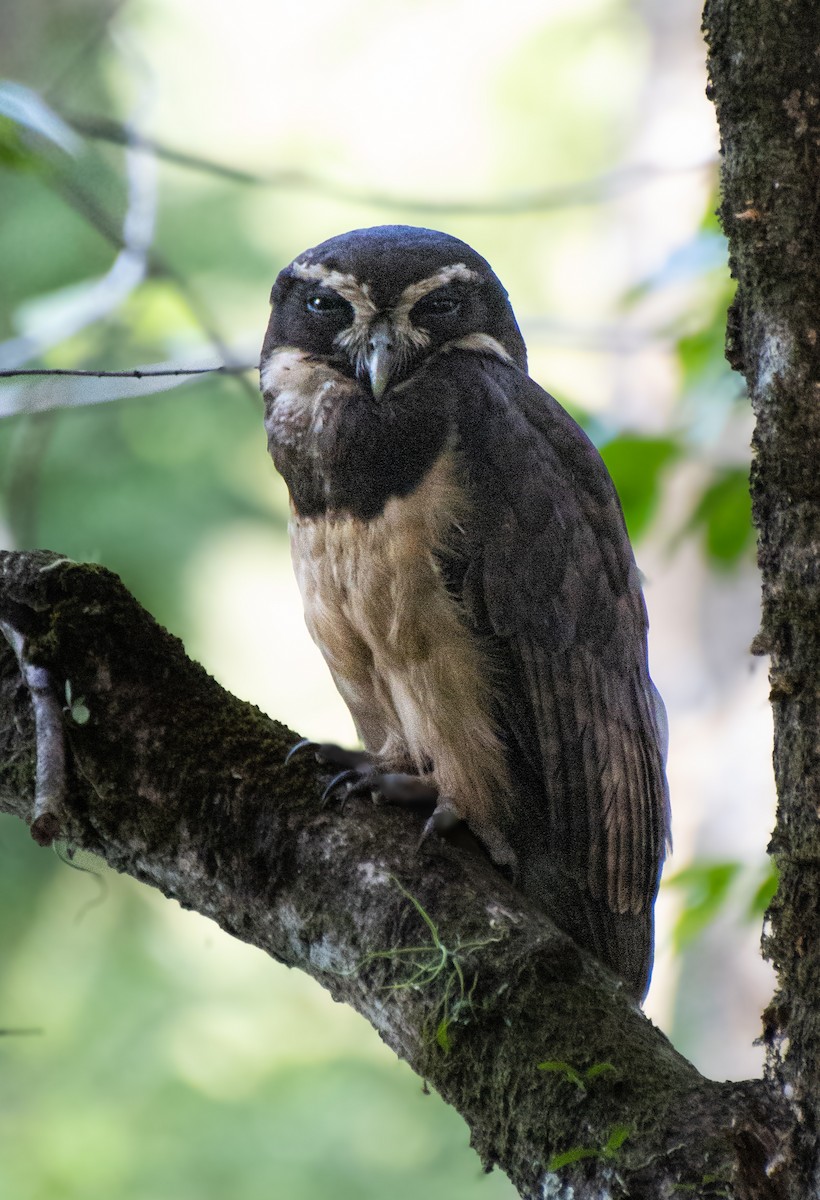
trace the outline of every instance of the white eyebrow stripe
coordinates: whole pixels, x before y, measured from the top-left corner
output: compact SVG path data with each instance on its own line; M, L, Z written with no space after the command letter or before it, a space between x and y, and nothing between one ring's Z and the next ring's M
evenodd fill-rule
M480 276L462 263L455 263L444 267L432 275L407 286L401 294L397 303L389 310L390 322L400 342L406 349L405 353L409 353L413 349L423 349L430 345L430 335L426 330L415 327L410 319L410 311L423 297L453 281L468 282L479 282Z
M463 263L454 263L443 268L434 274L405 288L396 304L391 310L392 314L400 319L408 314L415 304L426 295L451 282L456 281L467 283L480 281L480 275L469 268Z
M292 272L301 280L316 282L334 291L353 306L355 321L368 321L376 315L377 310L370 294L369 286L359 281L352 275L335 270L318 263L310 264L297 261L292 264Z

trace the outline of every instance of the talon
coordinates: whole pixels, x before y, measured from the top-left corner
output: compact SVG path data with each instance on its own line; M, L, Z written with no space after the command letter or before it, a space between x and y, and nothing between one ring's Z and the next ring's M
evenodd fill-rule
M425 841L433 835L440 837L449 844L481 854L485 853L479 841L471 831L465 821L452 809L444 807L437 807L425 823L416 849L420 850Z
M329 782L324 789L321 796L321 802L323 806L327 803L333 792L343 784L354 778L358 774L355 770L347 768L343 770L335 775Z
M451 833L464 823L462 819L454 812L450 809L442 808L436 808L432 815L427 823L431 829L441 836L445 837Z
M417 852L421 849L424 844L436 831L433 815L425 823L424 825L416 847Z
M294 755L309 747L314 747L318 750L319 749L318 745L307 738L302 738L290 748L284 760L285 764L288 764Z

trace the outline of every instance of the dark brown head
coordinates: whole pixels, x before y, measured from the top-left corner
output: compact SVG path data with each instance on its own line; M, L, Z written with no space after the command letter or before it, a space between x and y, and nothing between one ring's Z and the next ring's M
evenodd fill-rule
M299 256L279 274L271 295L272 313L263 350L263 364L273 350L288 346L329 359L337 370L368 383L375 399L411 375L428 356L446 347L480 348L507 358L526 371L526 350L505 290L485 260L463 241L441 232L408 226L381 226L353 231L330 239Z

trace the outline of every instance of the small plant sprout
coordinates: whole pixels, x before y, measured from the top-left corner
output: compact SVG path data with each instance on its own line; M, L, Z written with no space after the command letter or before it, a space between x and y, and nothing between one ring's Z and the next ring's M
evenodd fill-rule
M433 985L437 979L444 978L443 994L436 1007L435 1041L444 1053L449 1053L452 1048L450 1028L462 1010L470 1007L477 980L477 974L468 988L464 970L464 959L471 953L501 939L497 937L459 943L449 948L442 940L437 926L429 914L415 897L401 885L395 877L391 876L392 881L404 897L411 903L429 931L430 940L427 944L376 951L368 954L354 967L351 973L356 973L371 962L381 959L407 959L409 973L405 979L385 986L390 990L410 988L421 989Z
M536 1069L561 1075L568 1082L573 1083L581 1092L586 1092L588 1084L601 1077L608 1074L617 1074L617 1070L613 1064L605 1062L597 1063L583 1070L576 1069L570 1064L562 1061L550 1060L538 1064Z
M66 680L65 685L65 698L66 702L63 708L63 712L68 715L73 722L78 725L83 725L87 723L90 717L90 711L85 702L85 697L80 697L74 698L70 680Z
M621 1147L629 1137L632 1131L630 1127L622 1125L614 1125L610 1131L604 1146L599 1148L589 1147L575 1147L552 1157L548 1164L548 1171L553 1172L587 1159L615 1159Z

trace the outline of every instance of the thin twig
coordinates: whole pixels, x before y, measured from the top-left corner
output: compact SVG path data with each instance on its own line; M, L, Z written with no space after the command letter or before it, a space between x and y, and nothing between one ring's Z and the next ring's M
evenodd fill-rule
M66 758L62 711L48 668L28 662L26 651L26 640L23 634L5 620L0 620L0 628L15 653L25 683L30 693L35 720L36 742L36 766L34 803L30 832L35 841L42 846L51 845L61 835L66 774L65 767Z
M225 364L213 367L167 369L139 368L120 370L67 369L61 368L47 369L31 368L11 370L0 370L0 378L23 377L62 376L104 378L132 378L139 379L153 377L198 375L211 374L240 374L257 369L257 364Z
M555 188L538 189L488 200L410 198L351 188L305 171L288 169L261 175L178 150L154 139L144 138L141 143L160 159L188 169L205 173L246 185L310 190L342 201L370 204L382 208L434 213L465 213L487 215L548 211L553 209L594 204L609 198L615 198L658 177L714 169L717 159L711 158L697 163L668 167L651 164L636 164L586 180ZM62 111L61 116L77 132L91 139L123 144L128 140L127 130L118 122L102 117L87 117Z
M187 280L162 254L152 247L146 253L147 278L166 280L175 287L194 320L223 359L230 359L230 353L226 342L214 325L206 306ZM118 250L124 249L124 241L114 222L93 196L76 180L63 175L52 173L42 179L93 228ZM244 377L242 371L236 371L238 382L248 396L255 402L257 398L256 387Z
M108 34L110 24L124 6L127 0L116 0L99 22L92 27L87 38L63 64L58 73L42 91L44 98L51 99L63 88L70 77L86 64Z

